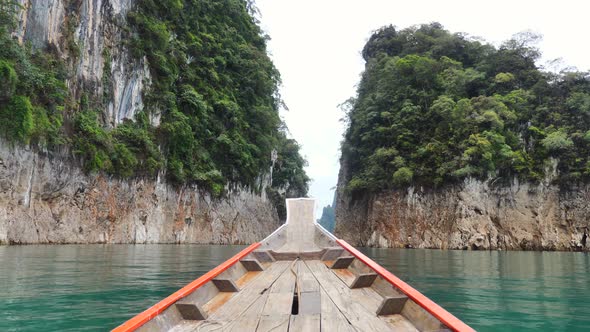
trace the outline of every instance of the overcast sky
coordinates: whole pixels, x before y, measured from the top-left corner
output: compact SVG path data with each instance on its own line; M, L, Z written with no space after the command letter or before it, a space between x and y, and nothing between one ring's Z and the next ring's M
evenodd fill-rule
M399 28L436 21L452 32L464 32L472 36L477 36L497 45L517 32L531 30L543 35L543 40L539 45L543 55L542 63L551 59L562 58L564 63L584 71L590 69L590 51L588 38L590 18L584 1L563 0L559 1L524 1L518 0L472 1L396 1L374 0L353 1L341 0L257 0L256 4L260 11L262 28L272 38L268 45L272 58L282 77L281 93L289 109L281 113L292 135L302 145L302 153L308 161L307 174L311 177L310 196L317 198L318 209L331 203L339 169L340 143L344 129L340 119L344 116L337 106L355 94L355 88L364 65L360 52L373 31L384 25L392 24Z

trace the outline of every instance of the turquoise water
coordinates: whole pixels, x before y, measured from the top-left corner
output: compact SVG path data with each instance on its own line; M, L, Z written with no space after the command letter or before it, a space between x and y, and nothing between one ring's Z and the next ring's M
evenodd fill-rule
M590 255L586 253L556 252L457 251L382 249L365 248L363 252L471 326L480 331L590 331Z
M242 246L150 245L68 245L64 246L0 246L0 331L104 331L115 327L137 313L152 305L239 251ZM365 253L479 331L588 331L590 326L590 255L585 253L525 252L488 252L388 249L364 248Z

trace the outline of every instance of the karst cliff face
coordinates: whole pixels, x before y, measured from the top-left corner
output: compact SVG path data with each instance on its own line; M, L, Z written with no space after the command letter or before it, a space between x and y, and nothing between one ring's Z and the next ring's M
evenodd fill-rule
M511 184L498 185L492 182L469 178L456 185L448 185L439 189L430 189L410 187L405 190L393 190L374 195L353 199L339 186L336 207L336 234L355 245L364 246L488 250L587 250L590 245L590 239L586 241L590 226L590 186L583 186L564 190L549 181L537 184L522 183L515 179Z
M123 30L126 25L126 15L134 4L135 0L46 0L42 1L20 0L23 9L19 17L19 25L15 36L23 43L28 42L36 49L49 48L55 51L67 62L71 72L67 84L73 96L78 97L84 91L90 91L98 96L107 98L104 116L110 126L115 126L125 119L132 119L137 110L143 108L142 95L143 88L150 83L150 74L145 60L135 61L129 53L125 41Z
M41 151L0 140L0 244L72 243L249 243L260 240L279 226L279 220L276 210L264 193L255 193L246 188L227 188L222 198L216 198L193 185L175 186L166 183L161 176L156 179L139 178L124 180L98 173L84 173L69 151ZM149 69L145 59L137 60L130 55L125 42L126 14L135 5L135 0L21 0L22 10L15 36L22 43L28 43L35 49L49 49L66 62L69 70L67 85L73 99L78 99L82 93L91 93L104 102L102 117L107 127L115 127L126 119L131 119L143 106L142 94L151 82ZM159 123L158 115L150 114L153 126Z
M175 187L156 180L140 180L126 181L108 178L102 175L86 175L70 161L20 149L15 149L3 144L0 148L0 244L65 243L193 243L246 244L261 240L279 226L276 211L265 196L257 195L241 189L229 190L226 198L214 199L194 186Z

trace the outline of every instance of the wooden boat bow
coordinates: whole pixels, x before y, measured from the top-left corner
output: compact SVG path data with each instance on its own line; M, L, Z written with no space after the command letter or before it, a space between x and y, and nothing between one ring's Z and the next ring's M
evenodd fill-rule
M209 272L113 330L117 332L142 331L341 331L475 331L470 327L344 241L336 238L317 223L314 218L315 200L306 198L287 199L287 222L262 241L251 245Z

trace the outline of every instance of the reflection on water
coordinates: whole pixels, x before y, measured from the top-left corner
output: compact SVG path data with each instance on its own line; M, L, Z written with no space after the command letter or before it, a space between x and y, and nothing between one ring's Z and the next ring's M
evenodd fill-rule
M590 331L590 255L586 253L552 252L520 252L454 251L386 249L363 248L366 254L479 331Z
M188 283L239 251L241 246L149 245L68 245L64 246L16 246L0 247L0 331L104 331L114 327ZM386 249L364 248L364 252L435 301L480 331L587 331L590 324L590 255L582 253L488 252Z

